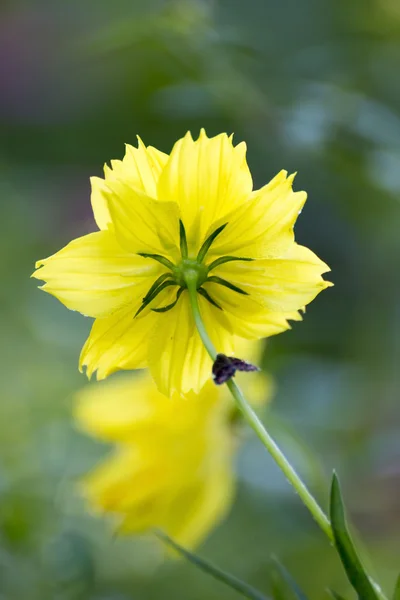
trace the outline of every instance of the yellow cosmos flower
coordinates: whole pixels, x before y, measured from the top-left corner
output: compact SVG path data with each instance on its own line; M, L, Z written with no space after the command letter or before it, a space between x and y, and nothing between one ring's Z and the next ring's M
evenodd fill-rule
M142 533L159 527L186 547L196 546L226 513L231 503L234 486L233 467L232 463L235 443L230 418L231 402L221 402L219 389L209 381L198 396L191 391L183 398L178 393L168 400L159 392L148 374L126 377L87 388L78 395L75 415L78 422L85 431L102 440L116 443L116 449L111 456L87 475L83 483L83 491L91 506L100 513L114 514L123 533Z
M120 369L137 369L148 365L160 390L169 396L176 392L199 391L210 376L211 362L195 328L187 286L190 278L196 285L201 314L207 332L218 352L230 355L234 353L233 336L256 340L289 329L288 319L300 319L298 311L329 285L320 275L330 269L312 252L294 241L293 227L306 199L306 193L292 191L293 176L283 170L261 189L253 191L252 180L246 161L244 142L233 147L232 138L224 134L209 139L203 131L195 142L189 133L176 143L170 156L140 142L138 148L127 146L124 159L105 167L105 179L92 178L92 207L99 231L74 240L59 252L37 263L37 270L33 276L46 282L42 289L54 295L68 307L96 319L89 337L81 353L80 367L86 366L88 377L95 371L99 380Z
M139 534L159 528L186 547L193 547L199 544L228 511L232 501L235 484L233 461L238 440L233 423L235 419L235 407L225 388L217 387L211 381L205 385L199 395L190 392L183 398L177 393L169 400L159 392L149 374L144 371L138 375L128 375L86 387L77 394L74 412L77 423L86 432L98 439L115 444L111 455L86 475L82 483L83 492L89 504L97 513L115 516L120 533ZM258 404L263 404L270 399L273 387L268 377L255 373L245 379L247 386L255 379L258 387ZM248 349L252 358L258 361L262 344L240 344L242 352Z

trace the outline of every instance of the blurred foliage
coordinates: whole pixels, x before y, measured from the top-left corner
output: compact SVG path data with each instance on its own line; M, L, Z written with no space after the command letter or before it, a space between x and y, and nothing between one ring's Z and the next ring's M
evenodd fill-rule
M3 2L0 12L0 163L2 283L0 291L1 362L0 445L0 600L120 600L166 598L189 600L234 598L234 593L178 561L162 565L151 540L114 539L107 524L88 515L75 490L75 479L107 451L75 432L70 421L70 396L86 382L77 371L77 357L90 325L89 320L63 309L54 299L39 293L29 277L35 260L54 252L72 238L94 229L89 200L89 175L101 174L102 162L122 156L124 142L135 142L135 135L166 151L189 128L195 134L203 125L209 134L235 131L236 140L246 139L256 187L282 168L297 172L296 189L307 189L310 198L297 226L297 239L316 251L332 268L335 285L308 309L304 322L268 343L263 366L277 378L277 395L267 421L326 506L331 469L338 468L351 514L367 545L379 580L391 591L399 568L400 484L399 334L400 176L400 12L398 0L317 1L227 0L120 0L110 1L15 0ZM232 514L200 550L202 554L258 588L268 592L268 560L276 552L311 600L326 598L328 586L347 598L352 597L339 561L286 482L251 435L237 465L241 485Z

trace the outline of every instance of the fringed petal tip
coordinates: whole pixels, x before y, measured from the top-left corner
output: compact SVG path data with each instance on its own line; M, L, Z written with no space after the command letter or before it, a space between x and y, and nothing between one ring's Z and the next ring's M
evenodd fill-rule
M80 361L78 366L79 372L86 375L88 382L92 380L94 373L96 381L102 381L106 379L110 375L117 371L118 367L106 369L99 369L96 365L92 365L88 362L82 362Z
M190 141L196 144L200 142L211 140L215 138L226 138L233 146L233 139L235 134L233 133L229 134L225 133L217 134L219 135L209 137L204 127L200 128L198 137L195 140L190 129L186 133L178 142L183 140ZM246 146L245 142L241 142L240 146L241 145ZM139 136L137 136L138 140L140 140Z
M39 278L37 275L38 270L43 266L45 265L48 259L41 259L35 262L35 270L32 274L31 277L34 277Z
M88 365L84 363L79 363L78 369L81 374L86 375L88 381L91 381L93 373L93 371L89 369Z
M37 286L37 289L45 293L47 293L51 295L55 295L49 288L48 284L45 283L42 285ZM38 279L40 279L40 277L35 277ZM30 276L33 277L33 276L34 275Z
M289 321L301 321L303 320L303 316L301 312L299 311L294 311L294 312L287 315L286 314L286 319ZM303 311L303 309L299 309L304 312L305 312L305 306ZM291 329L291 325L288 323L289 328Z
M143 148L141 149L146 150L146 146L143 141L139 135L136 135L137 140L138 144L138 148ZM128 147L132 147L130 144L126 143L125 146L126 149L128 149Z

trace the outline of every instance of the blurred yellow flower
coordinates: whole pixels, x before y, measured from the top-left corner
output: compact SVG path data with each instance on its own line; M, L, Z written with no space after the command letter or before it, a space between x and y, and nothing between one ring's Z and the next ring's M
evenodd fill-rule
M118 370L141 368L148 365L159 389L169 396L176 392L199 391L210 376L211 362L195 328L187 290L189 278L195 281L202 318L208 333L219 353L234 354L233 335L256 340L288 329L288 319L300 319L299 310L330 284L322 279L321 274L330 270L314 253L294 241L293 227L306 199L306 192L292 192L293 177L282 171L260 190L253 191L252 180L245 158L246 147L243 142L234 147L231 139L225 133L209 139L203 130L195 142L189 133L176 143L169 156L139 141L139 148L127 146L124 160L111 161L111 167L105 166L105 179L92 178L92 207L99 231L76 239L54 255L37 263L38 270L32 275L46 282L41 288L54 295L68 307L97 319L81 353L80 367L86 366L89 378L96 369L99 380Z
M82 484L84 494L92 508L99 513L114 515L121 533L143 533L159 527L184 546L191 547L197 545L226 514L231 504L234 488L233 460L236 443L235 431L231 422L234 406L222 390L209 381L198 396L191 391L183 398L176 393L170 400L159 393L149 374L140 373L89 386L78 394L75 409L75 418L82 429L98 439L116 444L114 452L84 478ZM264 400L270 392L264 386Z
M197 546L226 514L231 505L235 484L233 461L238 439L234 425L235 407L225 387L218 387L208 381L199 395L190 392L183 398L177 393L169 400L158 391L148 372L132 375L128 375L86 387L76 395L74 416L81 429L98 439L116 444L112 454L85 476L82 485L84 495L92 509L101 514L114 515L120 532L140 534L159 528L186 547ZM263 404L270 399L273 387L269 378L257 373L246 379L246 384L250 384L253 377L257 379L257 404ZM260 359L261 344L247 344L252 359Z

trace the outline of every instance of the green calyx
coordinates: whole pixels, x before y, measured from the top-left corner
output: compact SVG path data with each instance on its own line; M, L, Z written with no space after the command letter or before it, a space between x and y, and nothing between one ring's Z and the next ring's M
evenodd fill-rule
M158 254L139 253L142 257L154 260L165 266L168 270L155 280L144 297L141 305L136 313L135 317L139 314L165 289L171 286L177 286L178 288L174 301L165 306L150 309L156 312L166 312L174 307L178 301L183 291L189 287L195 287L198 293L208 300L211 304L221 309L219 305L202 286L207 282L212 282L223 286L235 292L245 295L248 295L244 290L220 277L209 275L210 271L227 262L234 261L251 261L251 258L228 256L221 257L206 265L205 260L209 249L216 238L226 228L227 222L216 229L204 242L195 258L188 257L188 247L185 228L182 221L179 221L181 260L175 264L167 258Z

